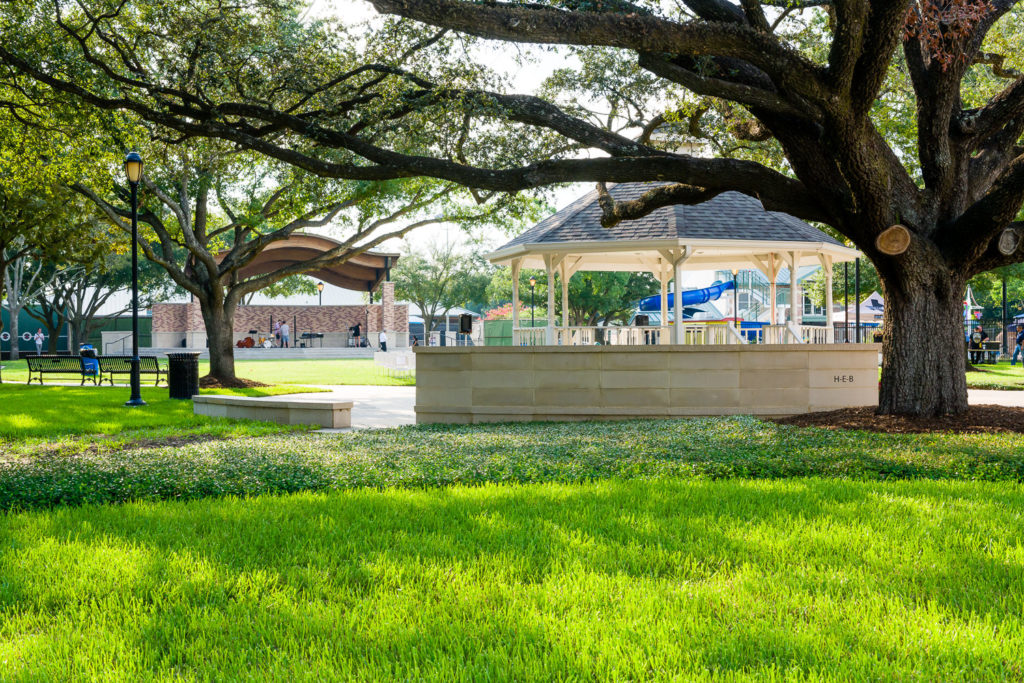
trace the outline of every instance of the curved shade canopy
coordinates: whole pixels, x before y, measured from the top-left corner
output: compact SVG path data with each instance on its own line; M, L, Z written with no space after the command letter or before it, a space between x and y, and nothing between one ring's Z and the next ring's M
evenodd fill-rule
M343 288L358 291L373 291L385 279L388 269L393 268L399 259L398 253L365 252L339 264L304 273L310 277ZM288 239L271 243L250 263L240 270L240 276L246 278L265 274L290 265L309 261L339 246L340 242L324 236L300 233L291 235ZM217 256L222 259L226 252Z

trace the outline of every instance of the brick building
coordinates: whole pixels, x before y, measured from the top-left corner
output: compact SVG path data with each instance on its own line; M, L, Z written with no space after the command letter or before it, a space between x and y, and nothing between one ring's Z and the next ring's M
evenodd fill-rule
M381 330L388 334L389 347L399 347L408 345L408 306L394 303L394 284L388 280L388 274L399 258L398 254L364 252L338 265L326 267L307 273L312 278L347 289L375 293L376 302L366 305L247 305L238 307L234 320L234 342L250 337L258 344L261 339L273 339L273 322L288 322L292 344L297 347L305 341L309 346L346 347L354 344L350 330L358 324L362 335L376 344ZM163 348L179 347L204 348L207 344L207 336L199 304L194 302L155 304L152 310L152 347ZM293 263L307 262L339 246L337 241L317 235L297 234L269 245L238 274L244 278L262 275ZM303 340L302 333L324 334L322 338Z

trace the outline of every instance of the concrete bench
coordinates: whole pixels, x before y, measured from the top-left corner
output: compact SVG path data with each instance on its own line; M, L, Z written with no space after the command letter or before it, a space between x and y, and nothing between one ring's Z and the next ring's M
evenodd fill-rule
M317 425L326 428L346 428L351 426L351 413L353 402L328 400L313 398L290 398L286 396L267 398L244 397L221 395L198 395L193 397L194 413L200 415L275 422L285 424Z

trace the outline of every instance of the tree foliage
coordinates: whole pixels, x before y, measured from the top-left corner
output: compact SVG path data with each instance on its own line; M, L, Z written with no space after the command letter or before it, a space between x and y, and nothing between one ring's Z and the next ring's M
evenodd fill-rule
M298 22L293 6L262 0L237 3L85 0L75 5L28 0L4 5L0 61L22 77L105 110L127 111L177 135L221 138L325 177L377 181L424 175L470 188L476 199L564 182L660 181L669 184L629 203L617 203L604 195L605 224L639 217L669 203L696 203L730 189L755 196L768 208L831 225L871 258L887 293L887 334L880 401L883 412L926 414L963 411L968 407L958 317L964 286L973 275L1024 260L1024 223L1016 221L1024 199L1024 84L1008 51L1021 31L1018 0L680 0L676 3L620 0L476 3L468 0L372 0L379 11L413 21L386 20L378 32L358 36L338 27ZM561 46L581 56L581 68L558 74L548 98L514 94L474 57L477 37L515 43ZM653 135L663 122L689 133L704 126L721 157L702 158ZM910 247L902 254L885 254L876 245L877 236L897 223L911 233ZM597 117L586 96L558 100L553 91L570 89L593 96L608 109Z

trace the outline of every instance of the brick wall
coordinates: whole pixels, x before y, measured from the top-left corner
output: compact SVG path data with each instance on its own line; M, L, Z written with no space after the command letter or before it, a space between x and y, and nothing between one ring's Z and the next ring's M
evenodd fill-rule
M272 330L272 321L285 320L291 328L291 335L293 339L303 332L310 331L324 333L347 333L349 328L359 323L365 331L368 317L370 331L380 331L382 321L382 304L375 304L368 306L308 306L264 305L239 307L235 316L234 333L244 335L254 328L264 335ZM153 332L192 332L205 330L198 302L184 304L156 304L153 308ZM387 331L408 332L408 309L406 305L395 306L393 302L393 283L387 283L391 291L384 308L391 313L384 318Z
M187 304L154 304L152 308L152 332L182 332L188 329Z

